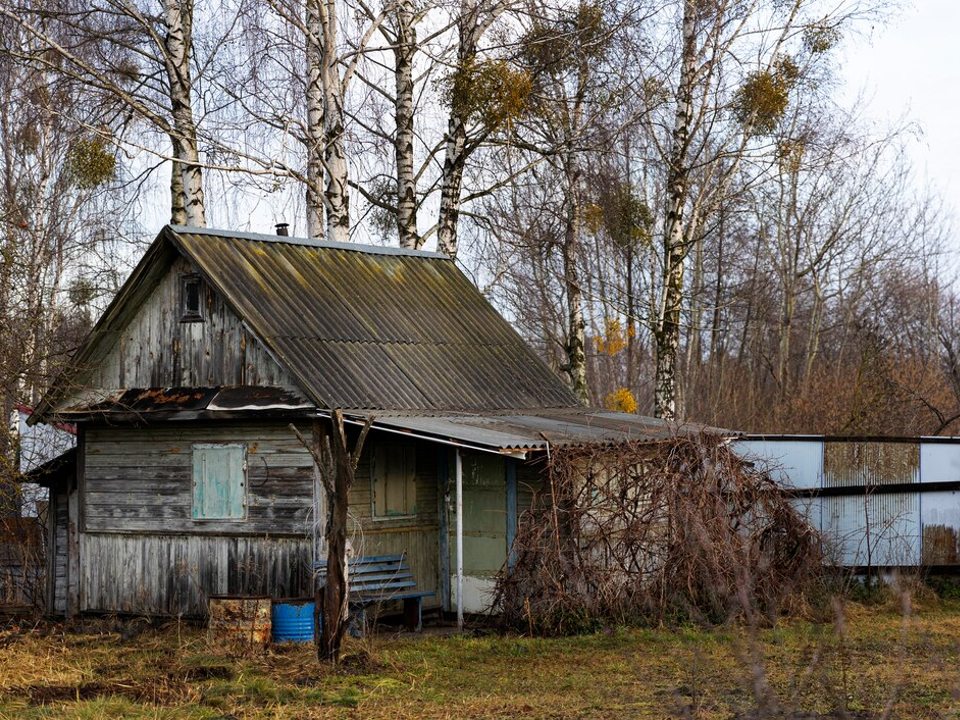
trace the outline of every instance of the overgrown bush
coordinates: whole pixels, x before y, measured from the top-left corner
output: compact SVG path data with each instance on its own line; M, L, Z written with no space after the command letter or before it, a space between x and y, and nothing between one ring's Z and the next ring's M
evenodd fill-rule
M543 472L544 486L535 493L530 510L521 517L513 552L516 561L498 577L497 598L505 627L535 634L570 634L610 624L655 624L688 621L716 623L739 617L754 623L783 611L803 600L823 574L819 537L768 475L737 456L720 437L678 437L660 442L633 442L602 448L553 448Z
M960 600L960 577L947 575L931 575L924 580L926 586L932 590L940 599L947 600Z

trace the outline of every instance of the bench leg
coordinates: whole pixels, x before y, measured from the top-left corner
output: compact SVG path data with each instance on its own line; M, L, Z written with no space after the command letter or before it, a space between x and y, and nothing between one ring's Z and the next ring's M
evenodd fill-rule
M422 598L411 598L404 600L404 624L407 629L416 632L422 632Z
M366 628L366 608L361 605L351 609L348 618L348 634L354 638L363 638Z

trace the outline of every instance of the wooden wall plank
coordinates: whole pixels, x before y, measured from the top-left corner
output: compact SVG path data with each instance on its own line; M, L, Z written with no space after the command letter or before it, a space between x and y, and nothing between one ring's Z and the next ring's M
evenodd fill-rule
M88 529L95 532L198 532L203 533L304 535L309 532L308 518L312 504L313 481L311 459L284 423L259 424L248 423L214 423L151 427L122 427L90 426L88 432L87 492L85 496ZM241 444L247 447L246 521L193 520L192 516L193 444Z
M81 581L85 584L83 608L100 612L197 613L204 595L255 586L289 595L300 587L278 577L288 572L300 577L294 566L310 559L314 471L309 457L284 422L267 423L197 423L151 427L88 426L84 505L86 521L85 546ZM353 544L358 555L407 553L421 589L436 592L440 589L437 468L436 446L415 440L417 512L413 517L383 520L371 517L369 457L379 439L373 431L359 465L351 503ZM246 518L240 521L196 521L192 519L192 448L193 444L244 444L247 448ZM273 580L257 586L252 574L265 572ZM125 572L139 580L125 579Z
M103 357L84 372L77 383L77 391L66 396L58 405L62 408L97 400L123 389L159 387L206 387L244 385L296 388L294 378L276 363L266 350L212 288L206 286L204 301L205 321L200 323L180 323L180 276L197 271L186 258L178 257L152 293L124 327L118 331L112 347L102 353Z
M67 555L66 595L64 605L65 615L70 618L76 615L80 608L80 588L79 584L81 563L79 538L80 534L78 525L79 503L79 491L73 487L68 494Z
M90 612L185 616L202 616L206 614L207 600L213 594L263 594L275 597L303 597L311 594L311 569L312 553L310 540L305 538L151 535L131 535L88 533L85 538L86 552L83 580L86 590L83 610Z

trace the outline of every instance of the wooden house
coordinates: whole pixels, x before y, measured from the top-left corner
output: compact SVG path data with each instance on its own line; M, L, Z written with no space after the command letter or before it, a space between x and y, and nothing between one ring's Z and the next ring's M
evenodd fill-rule
M448 258L428 252L166 226L33 415L32 421L76 423L78 447L37 475L51 490L50 611L201 616L211 594L268 594L279 598L311 593L314 531L322 516L310 457L288 426L294 422L307 434L314 419L340 407L356 428L372 413L377 418L364 449L351 499L354 549L361 556L406 552L421 589L436 592L434 603L471 612L487 608L493 577L505 563L519 514L539 481L537 460L551 444L666 437L674 431L661 421L582 407L558 377L541 361Z

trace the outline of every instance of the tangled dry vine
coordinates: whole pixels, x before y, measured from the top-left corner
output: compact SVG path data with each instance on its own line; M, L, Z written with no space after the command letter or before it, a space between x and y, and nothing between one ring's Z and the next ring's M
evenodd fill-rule
M550 453L544 475L548 480L533 495L530 509L522 516L512 553L513 565L503 570L498 578L497 598L506 627L534 634L566 634L606 624L655 624L685 620L719 622L740 617L753 624L802 600L823 573L819 537L768 474L737 456L722 438L704 435L697 437L677 437L661 442L634 442L605 447L556 448Z

